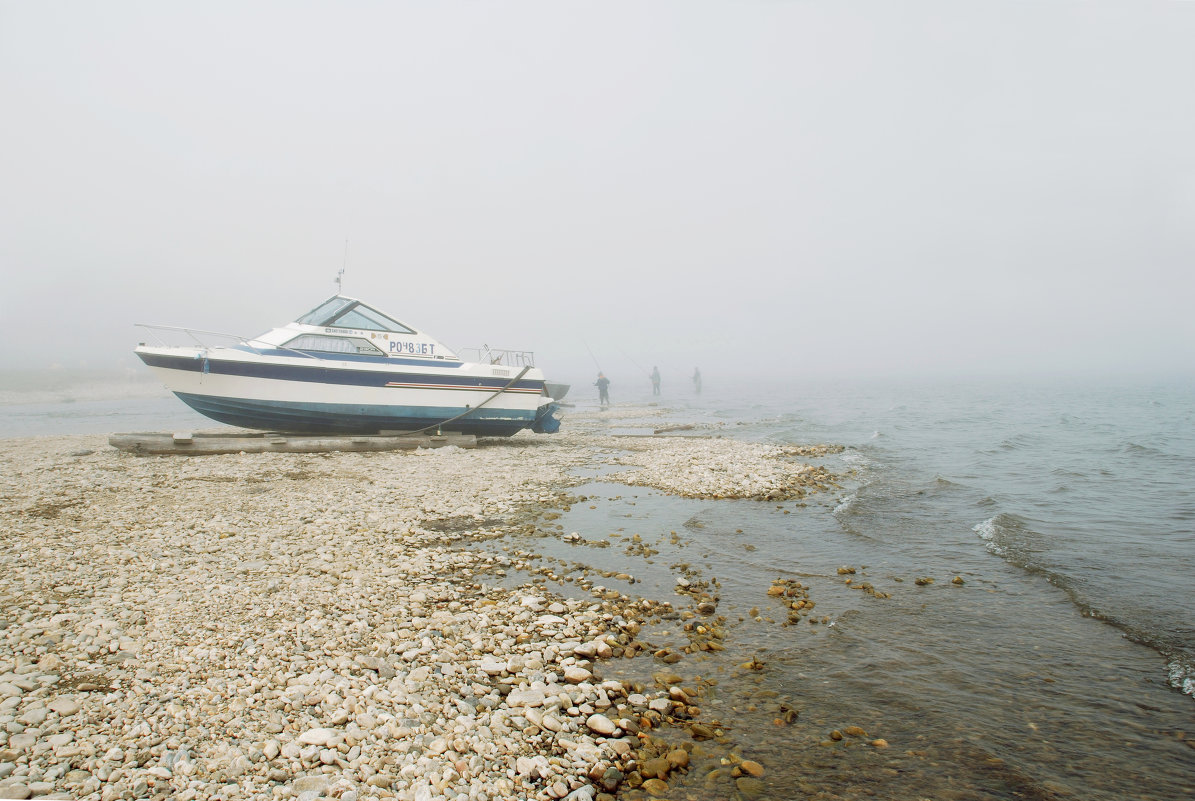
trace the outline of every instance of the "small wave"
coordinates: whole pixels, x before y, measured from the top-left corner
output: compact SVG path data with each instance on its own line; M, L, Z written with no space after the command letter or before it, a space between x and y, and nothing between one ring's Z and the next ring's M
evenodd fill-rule
M988 549L999 555L1004 555L1004 550L997 537L997 525L998 515L980 523L972 528L987 544Z
M844 462L850 465L863 467L872 464L871 460L860 452L852 450L847 450L842 453L840 458Z
M840 501L833 511L834 515L846 514L852 511L852 509L858 499L857 494L853 493L840 500Z
M875 431L874 431L870 438L873 439L877 439L882 437L883 436L882 432L881 432L877 430Z
M1187 695L1195 697L1195 666L1182 659L1176 658L1167 665L1170 686Z
M1170 519L1184 521L1195 520L1195 504L1186 503L1176 505L1170 516Z
M1028 435L1022 434L1018 434L1004 440L999 443L999 448L1006 451L1011 450L1018 450L1029 447L1034 444L1034 439Z
M1120 447L1120 453L1132 458L1137 458L1149 460L1161 460L1182 465L1186 467L1192 463L1189 455L1182 455L1156 447L1133 442L1127 442Z
M1045 574L1048 579L1057 584L1056 577L1033 563L1031 555L1039 549L1040 534L1027 527L1026 522L1015 514L999 513L972 528L985 542L988 550L1030 571Z
M1168 683L1174 689L1195 698L1195 663L1181 646L1176 645L1164 634L1150 628L1135 625L1113 609L1103 609L1093 603L1084 590L1069 576L1039 563L1036 554L1040 549L1040 534L1029 528L1024 520L1015 515L1000 513L976 525L973 529L985 543L989 551L1032 574L1040 576L1063 591L1084 617L1095 619L1119 629L1126 638L1157 652L1167 660Z
M1149 457L1156 456L1164 456L1168 455L1158 449L1148 446L1132 442L1127 442L1122 446L1121 451L1126 454Z

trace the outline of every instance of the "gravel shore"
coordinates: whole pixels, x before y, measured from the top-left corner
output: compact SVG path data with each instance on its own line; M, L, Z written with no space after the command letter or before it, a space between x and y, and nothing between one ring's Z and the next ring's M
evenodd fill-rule
M541 588L503 586L512 559L484 542L534 522L567 502L579 468L613 464L632 467L604 479L702 498L790 499L827 486L834 477L798 459L817 452L714 437L616 439L600 431L613 416L572 416L560 434L485 441L475 450L443 449L386 453L266 454L189 457L137 457L109 448L105 436L0 439L0 798L355 799L609 799L627 791L659 793L689 765L686 746L663 747L649 733L697 711L687 689L664 681L645 688L600 679L604 660L636 656L635 635L650 616L713 614L717 599L693 593L693 611L594 587L588 598L553 597ZM748 797L758 764L736 765Z

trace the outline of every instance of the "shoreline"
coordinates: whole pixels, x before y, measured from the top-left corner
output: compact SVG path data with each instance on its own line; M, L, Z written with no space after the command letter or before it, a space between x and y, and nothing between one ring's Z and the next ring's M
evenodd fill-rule
M834 476L797 460L826 453L714 438L617 439L600 429L614 420L659 416L659 409L570 416L568 433L484 442L481 448L370 454L273 454L154 458L119 453L101 435L0 440L4 536L12 544L2 558L5 628L0 633L0 792L103 799L126 797L221 798L548 798L597 799L682 791L690 760L708 756L703 740L730 745L716 721L702 721L700 687L667 669L690 653L721 649L716 586L678 576L681 598L676 607L584 581L573 599L531 584L503 587L511 557L485 548L486 539L546 524L573 500L570 490L592 479L577 472L638 466L605 480L696 498L794 499L831 487ZM764 766L723 746L726 788L750 798L764 791ZM681 621L687 642L656 649L636 635L659 620ZM602 680L613 659L622 665L641 660L652 681Z

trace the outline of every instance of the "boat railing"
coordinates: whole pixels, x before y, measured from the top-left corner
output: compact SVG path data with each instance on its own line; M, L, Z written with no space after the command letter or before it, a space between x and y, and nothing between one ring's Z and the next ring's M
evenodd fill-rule
M163 347L172 346L160 335L160 332L169 332L185 334L201 348L221 347L203 339L200 336L213 337L229 340L247 348L257 354L262 355L263 350L282 350L308 358L319 360L318 356L284 346L268 344L254 338L246 338L234 334L182 327L138 323L134 326L147 330Z
M519 367L534 367L534 352L526 350L498 349L483 346L479 348L464 348L459 351L460 355L468 361L473 361L486 364Z

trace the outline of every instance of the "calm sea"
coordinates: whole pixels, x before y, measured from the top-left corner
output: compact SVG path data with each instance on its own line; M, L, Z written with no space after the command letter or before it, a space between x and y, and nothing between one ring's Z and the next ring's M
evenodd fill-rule
M677 499L595 480L578 491L589 495L559 521L569 530L619 543L635 532L661 552L649 561L618 548L591 549L582 557L562 541L542 540L535 546L549 556L636 574L635 591L670 598L677 561L718 582L721 613L729 620L728 652L677 664L681 676L696 669L711 685L704 714L726 722L738 747L767 766L768 797L1001 798L1195 799L1195 391L1192 381L815 382L755 387L747 400L707 375L705 392L625 396L615 375L614 400L659 401L671 420L717 424L722 435L786 443L837 443L847 447L821 462L844 478L838 491L784 504ZM87 385L44 385L29 377L0 387L0 436L207 428L213 425L149 381L94 379ZM787 626L765 590L776 577L802 581L827 624ZM694 771L687 798L722 797L722 778ZM828 739L831 731L856 724L889 748ZM775 706L782 701L802 710L796 722L779 725ZM584 411L596 400L583 383L567 398ZM836 569L855 567L854 584L869 583L881 597L848 586ZM763 670L738 667L753 657Z
M680 676L718 682L705 711L732 725L742 750L767 765L768 797L1195 799L1195 381L848 381L755 385L749 399L707 375L702 397L688 387L659 399L677 420L719 424L722 435L782 443L837 443L846 450L820 461L843 478L841 490L796 504L682 500L595 481L563 520L565 529L622 543L635 532L659 551L652 565L630 562L623 548L596 549L589 557L607 570L631 570L639 581L632 590L667 596L678 564L719 582L719 612L730 620L729 655L704 656ZM829 624L785 626L785 613L764 591L776 578L801 581ZM725 783L697 785L690 798L733 797ZM780 704L802 710L797 723L776 727ZM828 740L829 733L855 724L869 737ZM846 586L840 567L855 567L852 584L868 584L883 597ZM741 668L750 657L764 664L760 672ZM593 403L584 384L573 402ZM889 742L883 750L863 744L874 737ZM576 556L547 545L562 562ZM681 547L667 535L680 531Z
M1195 380L1111 384L1088 381L1061 382L1038 379L1022 382L840 384L779 389L773 401L749 405L716 403L714 416L756 422L733 433L784 442L833 442L850 447L843 461L859 470L859 485L842 498L833 515L844 534L866 538L893 549L949 553L955 548L995 556L1060 590L1080 614L1104 621L1126 637L1157 652L1165 662L1166 681L1179 692L1195 696Z
M211 428L218 424L192 411L144 370L131 369L124 372L61 370L40 371L0 370L0 437L42 436L68 434L87 434Z

